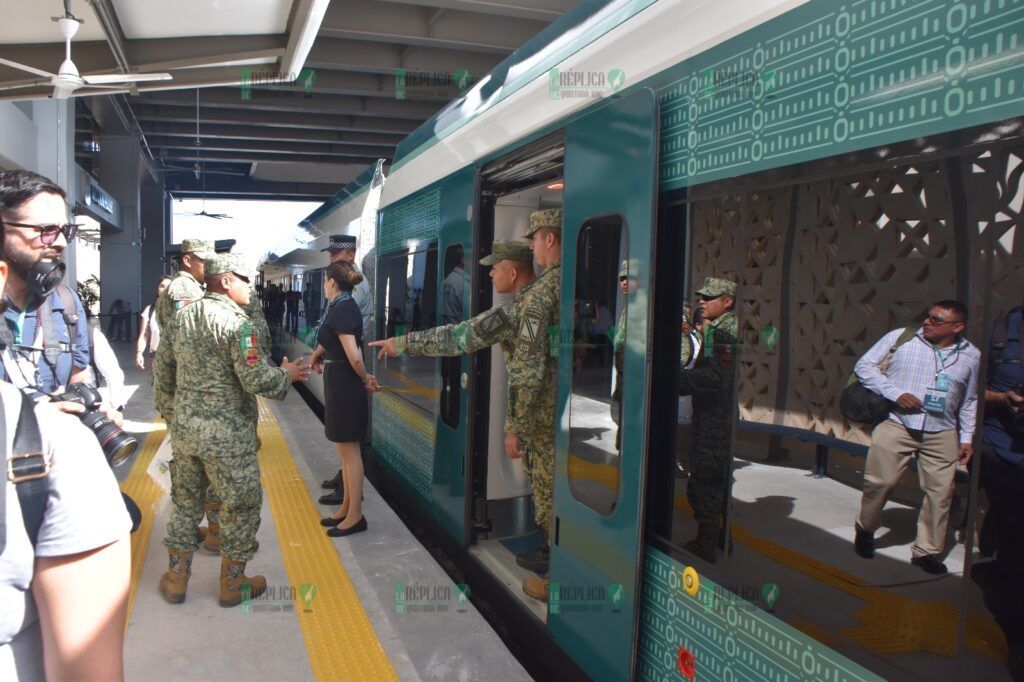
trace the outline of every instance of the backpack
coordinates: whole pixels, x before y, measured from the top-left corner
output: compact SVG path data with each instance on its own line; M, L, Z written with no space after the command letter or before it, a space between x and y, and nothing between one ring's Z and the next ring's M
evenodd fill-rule
M48 476L50 464L42 448L41 432L34 410L34 404L19 391L20 405L19 415L11 453L7 459L8 478L14 482L20 505L23 524L31 543L35 546L42 523L49 491ZM0 553L5 546L7 534L5 531L0 538ZM4 513L6 506L0 509L0 516ZM0 418L4 418L1 409Z
M839 405L841 414L849 421L857 423L876 425L887 419L892 408L892 403L886 398L863 386L853 371L850 376L845 387L841 393ZM879 368L884 375L887 371L888 366L894 354L899 347L912 339L918 330L914 327L906 327L880 364Z

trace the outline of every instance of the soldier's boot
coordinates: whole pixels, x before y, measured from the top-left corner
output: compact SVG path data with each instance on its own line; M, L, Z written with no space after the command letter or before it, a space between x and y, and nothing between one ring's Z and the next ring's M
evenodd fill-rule
M169 570L162 575L159 584L159 590L167 602L174 604L179 604L185 602L188 583L191 574L192 552L169 550Z
M522 584L522 588L525 594L535 599L542 601L547 602L548 598L550 582L547 578L530 577L525 579Z
M550 549L547 533L541 530L542 538L542 545L532 552L521 554L516 556L516 561L518 565L526 569L543 575L549 571Z
M221 503L204 504L205 513L208 520L208 528L207 533L200 547L201 550L208 554L219 555L220 551L220 533L221 527L219 521L219 516L221 508Z
M231 607L240 604L244 598L249 599L257 598L266 591L266 580L262 575L246 576L244 572L247 563L243 561L233 561L222 557L220 581L219 606L224 607Z

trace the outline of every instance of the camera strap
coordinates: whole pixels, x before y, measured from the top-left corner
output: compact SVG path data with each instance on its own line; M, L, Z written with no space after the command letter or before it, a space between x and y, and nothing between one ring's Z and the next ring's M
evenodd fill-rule
M44 515L49 491L48 478L50 462L42 448L41 434L34 410L34 403L19 392L20 410L11 454L7 459L7 479L14 483L19 499L24 527L33 546L36 544Z

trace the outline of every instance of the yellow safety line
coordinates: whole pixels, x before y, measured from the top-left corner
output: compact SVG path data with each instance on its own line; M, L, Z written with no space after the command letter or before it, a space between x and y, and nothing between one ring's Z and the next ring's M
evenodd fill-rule
M262 481L270 506L287 575L296 592L295 611L303 633L313 675L317 680L398 680L397 675L386 655L332 541L319 523L320 514L307 491L280 428L262 397L259 401L260 420L259 433L262 443L259 458Z
M138 529L131 536L131 576L128 607L125 625L126 631L130 619L147 554L154 523L156 503L162 498L163 489L148 475L147 471L166 434L166 425L158 419L156 428L146 437L142 449L138 454L129 474L121 486L121 490L135 501L142 513L142 520Z

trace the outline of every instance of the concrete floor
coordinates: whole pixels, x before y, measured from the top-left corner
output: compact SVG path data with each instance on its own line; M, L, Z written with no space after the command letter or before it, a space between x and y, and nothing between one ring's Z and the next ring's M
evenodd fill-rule
M166 552L161 542L170 501L165 497L160 504L127 635L125 660L127 679L174 680L195 678L226 679L313 679L305 644L294 612L285 608L245 613L240 608L224 609L216 605L220 558L196 553L187 602L177 607L166 604L155 587L166 565ZM368 482L363 509L371 528L367 533L333 541L341 561L354 585L383 648L401 680L528 680L529 676L470 602L464 610L451 609L447 612L397 612L395 592L397 583L434 588L453 585L448 577ZM291 391L285 400L270 404L310 495L315 499L322 493L318 483L338 471L338 458L333 445L325 440L322 426L297 394ZM142 441L156 416L148 376L133 366L133 350L129 344L113 344L126 374L126 384L135 387L125 409L126 425ZM261 546L248 571L266 575L269 587L289 585L266 497L258 538ZM116 471L121 482L128 474L132 463ZM319 506L324 516L335 509Z

